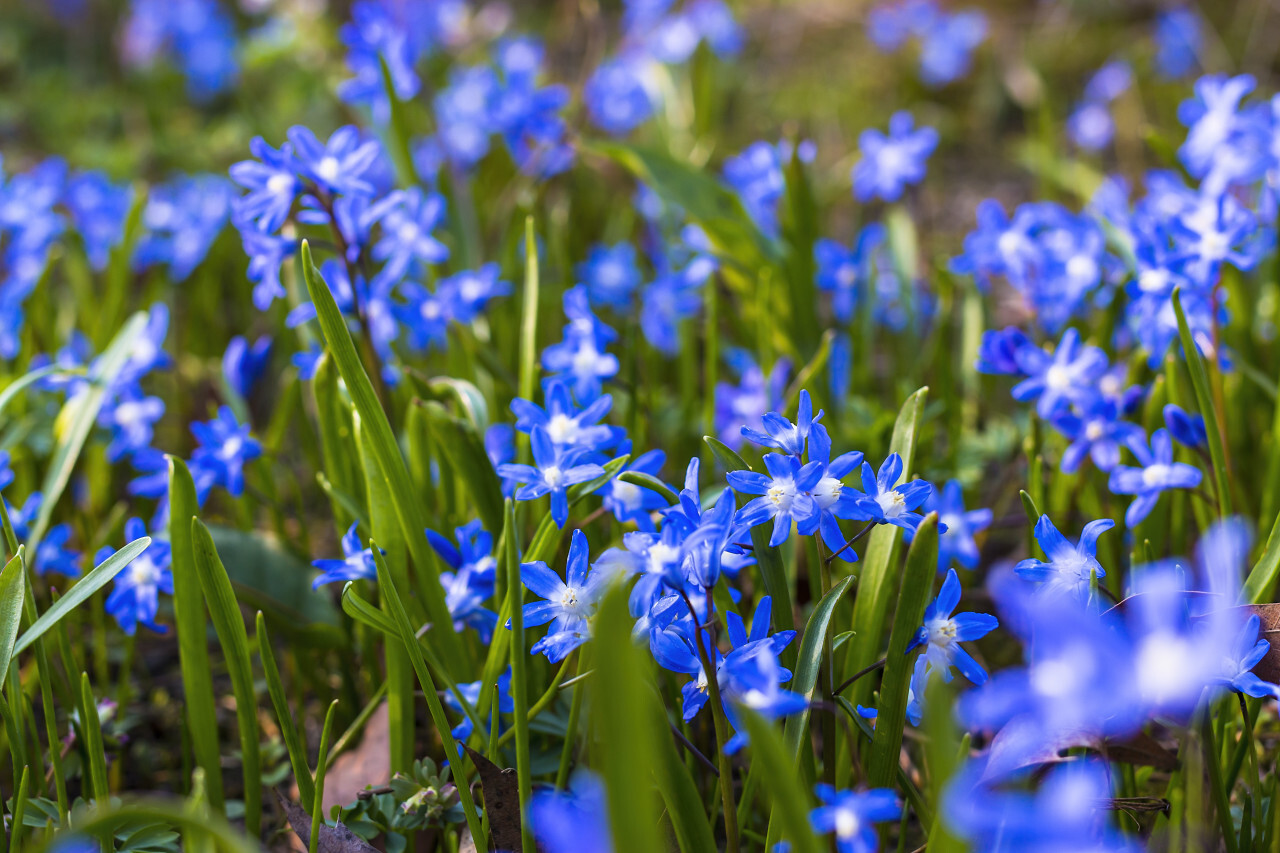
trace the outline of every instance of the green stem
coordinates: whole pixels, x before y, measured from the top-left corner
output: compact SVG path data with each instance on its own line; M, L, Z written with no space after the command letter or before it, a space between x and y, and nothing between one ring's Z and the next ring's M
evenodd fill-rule
M718 683L718 674L711 662L708 651L702 640L704 633L696 609L688 597L684 595L686 605L693 617L698 638L695 643L702 668L706 678L711 702L719 768L719 779L726 839L726 853L738 853L740 847L736 805L733 788L732 763L723 748L728 739L728 724ZM709 609L713 600L709 590L707 597Z
M585 680L577 680L574 685L570 713L555 783L556 790L563 790L567 782L570 769L583 702ZM585 665L586 655L582 654L579 658L575 674L582 671Z

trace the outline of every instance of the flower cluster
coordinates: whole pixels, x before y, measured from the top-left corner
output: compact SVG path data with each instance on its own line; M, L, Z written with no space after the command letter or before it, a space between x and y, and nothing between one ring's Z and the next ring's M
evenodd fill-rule
M949 13L940 8L934 0L892 0L872 8L868 22L868 35L877 48L885 52L897 52L913 38L919 42L920 79L929 87L940 87L962 78L970 71L973 53L987 36L987 21L983 13L976 10L963 10Z

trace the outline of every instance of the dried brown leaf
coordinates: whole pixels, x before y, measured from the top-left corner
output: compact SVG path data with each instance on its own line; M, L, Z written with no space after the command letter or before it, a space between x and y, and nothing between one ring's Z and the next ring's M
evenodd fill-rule
M518 850L522 848L521 819L519 789L516 770L512 768L502 769L483 755L463 745L474 764L480 777L484 798L484 807L489 819L491 838L491 847L498 850Z
M332 826L322 823L319 830L317 853L378 853L378 851L342 824ZM311 828L311 818L303 808L295 802L284 797L277 791L276 796L292 828L302 843L302 849L306 850L309 843Z

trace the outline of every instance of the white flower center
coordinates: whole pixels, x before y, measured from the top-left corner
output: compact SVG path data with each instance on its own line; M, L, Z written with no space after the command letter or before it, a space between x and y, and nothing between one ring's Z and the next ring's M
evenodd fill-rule
M813 496L820 509L825 510L829 508L838 501L842 493L844 485L839 479L829 476L821 479L813 491Z
M1049 368L1046 374L1046 385L1051 389L1055 391L1061 392L1070 388L1072 384L1071 372L1066 367L1055 364Z
M579 427L575 420L562 413L558 413L549 419L547 432L553 443L560 444L571 444L575 442L579 433Z
M1103 437L1105 433L1105 427L1099 421L1092 421L1086 426L1085 433L1085 437L1090 441L1097 441Z
M553 465L543 470L543 478L547 486L553 489L558 488L564 480L564 474L559 467Z
M794 483L790 480L782 481L776 479L767 491L767 496L773 504L777 507L779 512L788 512L796 495Z
M579 606L578 590L575 587L567 586L560 596L560 606L566 610L576 611Z
M641 490L637 485L615 479L612 489L612 497L629 510L634 510L639 508L642 498Z
M838 838L851 838L857 835L860 828L860 821L857 814L852 809L842 808L837 811L835 818L835 832Z
M929 644L944 648L951 646L956 641L957 627L953 619L932 619L929 628Z
M1162 464L1155 464L1148 467L1143 470L1142 479L1144 485L1148 487L1154 487L1159 486L1167 475L1170 467Z
M659 542L651 546L648 551L649 572L654 573L661 573L666 565L674 561L679 555L679 549L665 543Z
M1164 269L1149 269L1143 271L1138 278L1138 282L1139 288L1145 292L1152 293L1163 292L1167 287L1170 276L1169 272Z
M283 195L291 192L294 185L294 179L291 174L283 173L277 173L267 180L266 188L271 195Z
M901 516L907 512L904 496L898 491L894 489L882 493L876 496L876 501L886 518L895 518Z
M330 154L321 159L316 167L316 174L323 180L328 183L336 179L340 171L340 165L337 159Z

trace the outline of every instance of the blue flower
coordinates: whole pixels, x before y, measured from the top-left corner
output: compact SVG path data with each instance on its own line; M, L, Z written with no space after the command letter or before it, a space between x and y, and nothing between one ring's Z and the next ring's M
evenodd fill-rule
M188 95L198 101L206 101L230 88L238 77L237 42L234 20L225 8L213 0L132 0L129 19L125 22L121 42L122 59L129 65L150 67L162 54L178 64L185 78Z
M154 425L165 413L165 404L160 398L145 396L135 383L124 387L99 411L98 424L110 428L112 437L106 451L108 461L114 463L150 445L154 432Z
M954 562L970 570L977 567L980 557L979 551L973 536L990 526L993 518L992 509L965 510L962 487L957 480L949 480L940 491L936 489L921 507L924 512L939 512L939 523L946 528L939 538L939 571L949 568Z
M499 465L497 470L500 477L509 477L522 484L515 496L517 501L529 501L550 494L552 516L559 527L563 527L568 517L567 487L603 476L605 470L598 464L580 462L587 452L585 448L556 449L546 429L536 425L531 432L531 443L535 465L505 464Z
M254 282L253 301L256 308L263 311L269 308L275 299L286 297L286 292L280 278L280 268L282 263L293 254L297 246L296 241L262 232L252 227L240 227L240 232L245 251L250 259L247 275L249 281Z
M1174 461L1171 435L1166 429L1160 429L1151 435L1149 449L1143 440L1135 437L1127 445L1137 459L1141 467L1120 465L1113 469L1107 486L1113 494L1137 496L1126 511L1125 524L1131 528L1141 522L1152 510L1164 490L1176 488L1194 489L1201 483L1202 474L1200 470L1189 464Z
M862 791L838 791L831 785L822 783L815 786L815 791L822 805L812 810L810 820L815 830L823 834L834 833L838 853L875 853L878 849L879 836L874 823L899 820L903 809L893 790L885 788Z
M651 531L655 529L651 513L668 507L668 502L662 495L650 489L630 483L615 477L596 493L603 497L602 507L605 511L612 512L617 521L622 524L633 522L642 531ZM618 473L637 472L657 476L665 461L666 455L660 448L640 454Z
M521 564L521 580L530 591L544 600L527 604L523 607L524 627L529 628L551 623L546 636L531 647L531 654L545 653L551 662L558 662L590 637L589 621L593 617L608 586L617 577L614 573L600 569L590 570L587 538L583 531L575 529L573 533L566 564L566 576L564 581L542 561Z
M485 433L483 441L487 458L496 470L505 463L511 462L515 459L514 432L513 428L507 424L494 424L489 426ZM513 497L518 482L511 477L499 474L502 480L502 494L506 497Z
M431 233L443 224L445 216L445 199L437 193L425 193L415 187L403 192L399 198L400 203L387 212L382 219L382 237L374 246L372 252L373 259L387 262L378 275L383 279L393 282L400 281L414 263L430 265L442 262L449 257L449 250Z
M452 691L445 691L443 695L444 704L463 715L463 719L451 732L455 740L459 742L459 751L462 751L461 743L469 738L474 730L474 723L470 714L466 713ZM509 664L506 671L496 679L498 712L509 714L514 713L515 707L514 700L510 693L511 670ZM488 692L492 690L492 686L487 687L479 681L458 685L458 690L473 709L477 707L481 697L482 690Z
M695 315L703 303L699 290L703 282L699 280L694 280L683 272L662 274L643 291L640 321L646 340L656 349L668 356L674 356L680 349L679 329L681 322Z
M1162 12L1157 19L1154 36L1157 48L1156 57L1156 66L1159 73L1166 78L1181 78L1192 72L1198 64L1203 38L1200 19L1196 13L1186 8L1174 8Z
M938 134L933 128L925 127L914 131L914 120L910 113L903 111L895 114L890 121L888 135L874 129L864 130L859 139L861 158L853 170L852 176L855 198L864 203L876 198L894 202L901 197L904 187L921 181L925 174L925 162L937 146Z
M1100 396L1086 404L1080 411L1061 410L1051 418L1053 426L1071 441L1061 458L1061 470L1065 473L1075 473L1088 455L1100 471L1110 472L1120 462L1120 448L1130 441L1143 435L1141 428L1136 425L1120 420L1117 402L1114 398Z
M106 612L113 616L126 634L133 636L139 623L158 633L165 633L167 629L156 623L159 592L173 595L173 581L170 569L171 549L168 542L154 538L150 545L123 570L115 578L112 590L105 602ZM131 518L125 523L125 540L133 541L148 534L141 519ZM109 548L100 551L94 561L99 565L113 553Z
M1087 405L1095 393L1096 383L1108 367L1106 355L1100 348L1080 344L1079 333L1073 328L1068 328L1051 356L1038 348L1025 347L1017 351L1017 362L1028 378L1017 384L1012 391L1014 398L1021 402L1036 401L1038 415L1048 419L1068 405Z
M796 423L792 423L775 410L767 413L762 417L764 431L744 426L741 434L750 441L760 446L777 448L788 454L799 456L803 454L806 442L813 425L819 421L823 415L822 409L814 416L811 398L806 388L802 389L799 394Z
M786 144L772 145L766 142L755 142L740 154L725 161L724 168L724 179L738 196L747 212L760 230L769 236L776 237L778 233L777 208L786 187L783 171L783 160L790 158L790 146Z
M609 412L613 401L610 395L599 396L583 409L574 402L569 385L563 381L553 378L546 383L544 394L546 408L542 408L523 398L513 399L510 409L517 418L515 429L528 434L538 427L542 427L557 451L573 449L597 454L616 445L622 436L621 430L598 422Z
M1077 147L1089 151L1100 151L1110 144L1114 136L1115 124L1107 105L1093 101L1084 101L1076 107L1067 120L1067 133L1071 140Z
M600 244L593 246L586 261L579 265L577 273L585 284L592 303L598 305L605 305L620 311L630 308L634 291L640 286L642 280L640 271L637 265L635 247L629 243L619 243L611 246Z
M915 511L929 496L933 489L931 484L923 480L915 480L905 483L897 484L903 473L903 462L898 453L891 453L874 475L870 463L863 461L861 472L864 493L856 496L849 518L890 524L913 531L923 519L923 515Z
M349 50L345 61L355 76L338 84L338 96L348 103L370 104L375 121L385 125L390 116L390 108L381 68L384 59L392 80L392 87L398 99L407 101L417 95L421 83L413 67L425 46L412 37L430 31L421 21L410 22L392 13L418 9L418 5L391 4L369 0L359 0L351 5L351 21L340 28L339 37Z
M1264 681L1252 671L1262 660L1270 649L1270 641L1259 639L1260 619L1256 613L1250 615L1235 638L1233 654L1223 659L1220 680L1233 691L1257 698L1270 696L1280 699L1280 686Z
M568 792L549 788L535 791L529 803L529 826L540 847L548 853L612 853L613 847L608 818L609 812L603 783L590 770L580 769L573 774Z
M366 579L376 579L376 563L371 549L364 547L357 532L358 522L353 522L341 541L344 559L322 559L313 561L312 565L321 570L321 574L313 580L313 590L330 583Z
M438 288L452 297L454 308L454 318L457 322L465 324L472 322L484 312L490 300L502 296L510 295L514 289L510 282L499 279L500 271L498 264L492 262L483 265L475 270L464 270L441 280Z
M207 422L199 422L191 424L191 430L199 445L192 458L192 465L210 473L214 485L222 485L234 497L240 496L244 489L243 466L261 455L262 449L258 441L250 436L250 425L240 425L233 411L226 405L219 408L217 417Z
M1020 376L1024 374L1020 362L1020 354L1025 349L1035 346L1025 333L1019 328L1011 326L1001 330L987 330L983 332L976 361L974 367L977 372L994 375L1007 375Z
M600 395L603 381L616 375L621 366L616 356L603 350L603 338L613 336L612 331L599 322L587 307L585 290L579 286L566 292L564 299L566 312L572 320L565 328L563 340L546 348L542 354L542 366L554 380L570 383L575 397L584 403L594 400ZM578 307L584 312L574 316Z
M44 495L38 491L30 494L20 508L16 508L8 503L6 498L5 504L15 535L20 542L28 538L30 525L34 522L38 514Z
M948 84L967 75L971 66L973 52L987 37L987 21L984 14L975 10L966 10L950 14L939 15L935 24L926 31L922 40L920 54L921 78L927 86L936 87Z
M659 102L656 85L651 80L653 73L650 58L643 56L633 55L619 57L602 63L587 81L583 94L589 114L594 124L610 134L625 135L646 121L656 112Z
M807 519L816 514L817 510L813 495L809 494L818 484L824 473L825 466L818 462L811 462L802 466L797 456L768 453L763 458L769 476L753 471L730 471L726 476L730 488L741 494L760 495L743 506L740 516L744 524L754 526L769 520L774 522L769 546L777 547L789 537L793 521Z
M759 431L763 426L763 417L766 411L783 407L783 395L791 364L790 360L783 358L776 360L767 378L747 351L732 350L726 359L740 375L739 385L718 381L715 391L715 430L720 440L734 450L740 448L744 440L743 427Z
M952 614L960 599L961 589L955 569L949 569L938 595L926 608L923 623L909 645L908 651L922 644L928 644L924 655L931 669L941 672L945 681L951 681L951 665L955 665L969 681L979 686L987 680L986 672L959 643L979 639L999 626L996 618L987 614L971 613Z
M298 174L313 181L322 191L335 194L357 194L372 195L376 189L366 178L366 174L374 165L381 153L380 145L373 139L363 139L360 130L351 124L335 130L326 143L321 144L313 132L305 126L292 126L286 134L293 148L295 164Z
M1192 448L1207 448L1207 437L1205 420L1202 415L1187 412L1175 404L1167 404L1163 410L1163 416L1168 430L1174 439L1185 446Z
M1224 73L1203 76L1194 84L1195 97L1179 105L1178 118L1188 129L1186 140L1179 149L1179 158L1193 177L1202 178L1209 172L1222 148L1239 128L1240 118L1237 113L1241 101L1256 87L1256 81L1250 74L1229 77Z
M492 535L483 529L479 520L474 520L455 530L457 546L435 531L429 529L424 531L431 546L454 571L441 573L440 578L446 594L446 603L455 621L455 629L459 631L468 626L475 629L483 643L489 643L498 615L482 605L494 595L497 563L492 555L493 545Z
M38 545L33 562L35 572L42 576L51 572L71 578L79 577L81 572L78 563L82 553L67 547L72 531L70 525L63 523L50 528Z
M148 195L143 217L145 231L139 241L134 257L135 264L142 268L161 264L168 265L170 279L176 282L184 281L204 259L228 220L235 195L234 186L223 177L215 175L196 175L177 178L165 184L154 186Z
M14 481L15 477L14 473L11 468L11 455L9 451L5 450L0 450L0 490L4 489Z
M1085 524L1078 543L1074 546L1059 532L1047 515L1042 515L1034 528L1035 538L1048 558L1047 562L1032 558L1022 560L1013 568L1019 576L1030 581L1043 583L1043 589L1048 592L1066 592L1081 600L1087 595L1093 575L1100 579L1107 574L1096 558L1096 545L1099 535L1115 526L1112 519L1098 519Z
M73 222L83 241L86 253L92 269L100 271L106 268L110 253L123 239L125 221L132 203L133 191L128 184L113 184L102 172L86 172L74 176L66 186L65 201Z
M255 137L250 144L250 151L256 159L238 162L229 168L230 178L250 192L235 202L234 209L239 221L253 223L259 231L269 235L278 230L288 217L296 195L302 186L296 173L297 165L291 144L286 142L277 150L268 145L262 137Z
M231 339L224 353L222 363L223 375L230 387L242 397L248 397L254 385L269 363L272 347L272 339L265 335L260 337L250 346L244 337L237 335Z
M827 547L844 562L857 561L857 554L852 548L846 547L846 540L836 519L849 517L857 512L857 491L848 487L842 479L862 464L865 455L859 451L849 451L831 460L832 442L823 424L814 424L808 442L808 464L821 466L818 478L809 491L813 501L813 509L807 516L799 519L798 530L801 535L810 535L819 530Z

